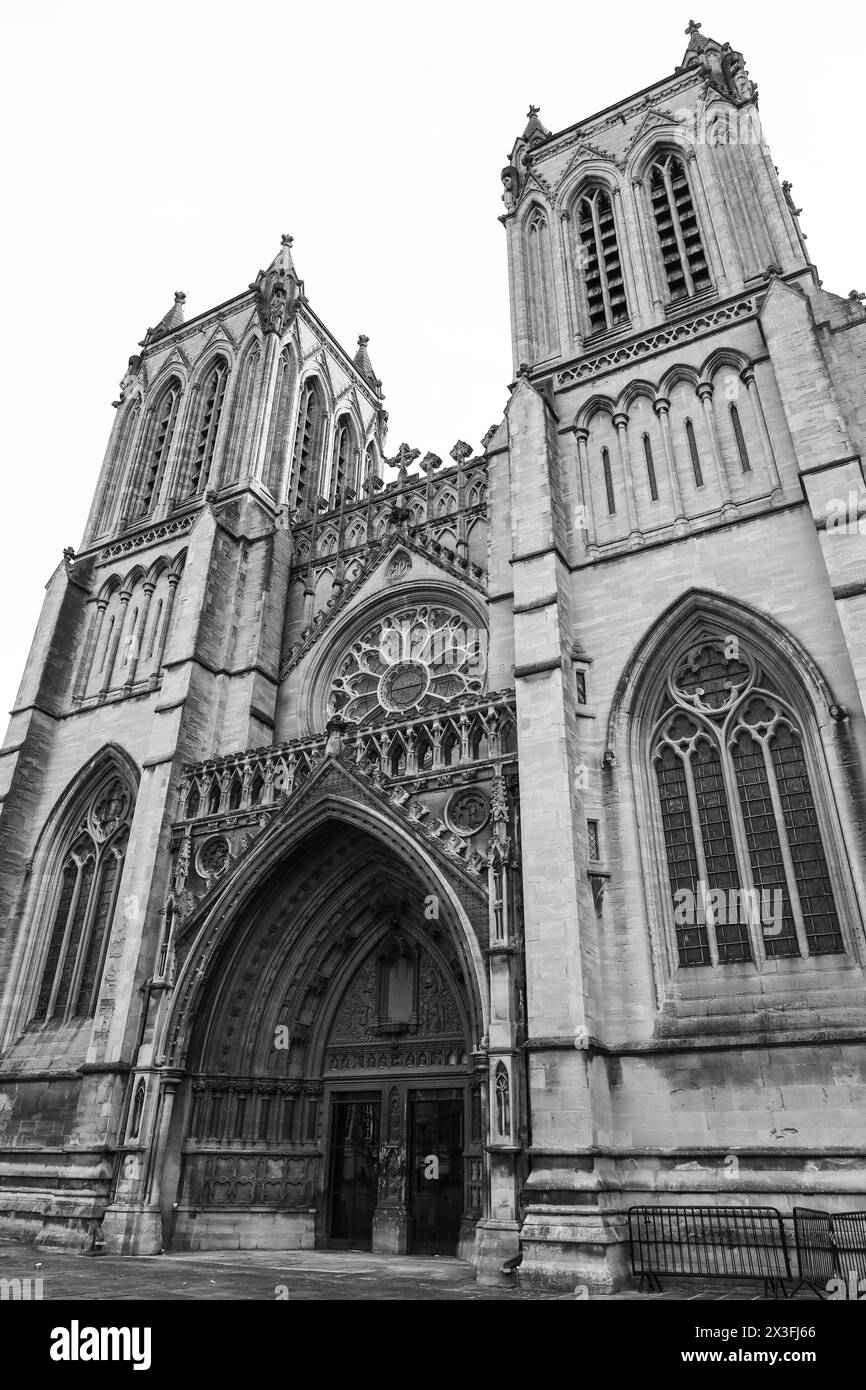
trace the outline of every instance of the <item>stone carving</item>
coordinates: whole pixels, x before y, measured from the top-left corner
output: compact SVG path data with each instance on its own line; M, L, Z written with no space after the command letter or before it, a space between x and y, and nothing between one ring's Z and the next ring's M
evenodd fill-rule
M556 381L558 388L589 379L646 356L672 344L688 341L711 331L720 325L753 316L757 313L758 302L755 296L750 297L699 315L693 319L672 325L649 336L624 345L592 358L585 359L575 366L557 374Z
M378 1018L378 950L365 959L343 996L331 1027L328 1046L342 1051L341 1044L366 1042L376 1049L374 1055L389 1057L391 1049L380 1054L381 1027ZM423 947L417 960L418 986L417 1024L412 1033L420 1040L431 1038L461 1039L463 1031L459 1007L452 987L428 950ZM382 1065L392 1065L387 1059Z
M390 580L402 580L411 569L411 559L406 551L399 551L391 561L386 571L386 577Z
M517 201L519 182L519 176L517 168L511 164L502 169L501 177L503 188L502 200L507 210L512 211Z
M95 838L99 841L107 840L125 817L129 804L129 792L120 779L114 779L93 806L90 818L90 827Z
M507 823L509 814L505 782L504 777L498 776L493 779L492 794L492 815L494 823Z
M196 859L196 872L210 885L211 880L220 876L225 873L231 862L231 856L228 842L223 836L217 836L206 841L198 852Z
M376 1019L376 960L371 955L364 963L349 986L343 997L331 1029L331 1041L355 1041L373 1037L373 1029Z
M485 795L480 789L466 787L454 792L445 806L445 820L449 827L458 835L468 837L480 831L487 822L490 814L490 806Z

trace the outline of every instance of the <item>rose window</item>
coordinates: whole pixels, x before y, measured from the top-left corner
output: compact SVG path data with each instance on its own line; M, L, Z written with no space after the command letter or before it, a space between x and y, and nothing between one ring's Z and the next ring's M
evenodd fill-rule
M486 667L486 634L451 610L430 605L415 605L397 610L380 618L353 642L339 663L329 693L328 712L359 723L397 713L412 715L435 712L457 699L482 694Z

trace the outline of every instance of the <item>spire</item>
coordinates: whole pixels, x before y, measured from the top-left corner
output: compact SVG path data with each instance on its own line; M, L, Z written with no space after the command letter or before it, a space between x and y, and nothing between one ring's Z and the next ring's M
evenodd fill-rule
M539 107L530 104L527 116L527 124L523 133L522 138L527 144L531 145L549 137L550 132L539 119Z
M180 290L174 293L174 303L155 328L148 328L144 338L139 345L145 346L157 339L162 337L171 332L183 324L184 320L183 308L186 298L186 294Z
M293 320L298 303L304 299L303 283L297 275L291 252L294 237L283 233L279 250L266 271L260 271L250 288L255 291L257 307L263 331L281 337Z
M757 104L758 88L750 79L742 53L734 49L728 41L720 44L717 40L701 35L701 23L690 19L686 28L685 33L689 40L682 62L676 70L680 72L692 68L698 68L705 80L705 90L713 88L738 105L753 101Z
M377 394L381 394L382 381L375 374L367 348L370 338L362 333L358 338L358 346L353 361L360 373L371 386Z
M269 268L267 273L276 273L280 275L290 275L298 279L291 253L294 237L288 234L283 234L281 238L281 245Z

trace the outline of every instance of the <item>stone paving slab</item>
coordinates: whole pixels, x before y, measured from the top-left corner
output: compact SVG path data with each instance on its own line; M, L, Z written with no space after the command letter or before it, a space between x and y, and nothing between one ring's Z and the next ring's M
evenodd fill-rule
M85 1256L39 1249L9 1240L0 1244L0 1279L43 1279L43 1299L114 1301L236 1300L275 1301L279 1285L286 1289L290 1300L342 1301L361 1300L408 1301L458 1300L574 1301L576 1292L548 1292L517 1286L483 1286L475 1282L472 1266L452 1258L391 1257L356 1251L306 1251L274 1252L248 1251L177 1253L154 1256ZM765 1301L762 1285L697 1284L693 1283L665 1284L662 1293L628 1290L612 1296L614 1300L665 1301ZM815 1298L808 1290L797 1296Z

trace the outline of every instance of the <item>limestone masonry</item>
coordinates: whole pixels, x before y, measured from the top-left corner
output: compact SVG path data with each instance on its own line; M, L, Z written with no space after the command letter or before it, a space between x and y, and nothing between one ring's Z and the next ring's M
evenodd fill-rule
M522 1252L521 1283L612 1291L627 1278L626 1210L653 1202L866 1208L864 903L866 895L866 484L861 457L866 420L864 295L826 292L809 258L790 189L773 166L742 54L690 24L683 62L651 87L555 134L533 106L502 175L515 373L505 414L476 447L459 440L446 460L403 443L389 456L383 393L364 336L347 352L313 312L286 235L273 262L236 298L186 321L183 293L130 359L83 540L53 574L0 759L0 1232L76 1250L371 1248L382 1253L460 1253L487 1282Z

